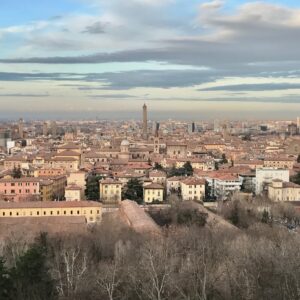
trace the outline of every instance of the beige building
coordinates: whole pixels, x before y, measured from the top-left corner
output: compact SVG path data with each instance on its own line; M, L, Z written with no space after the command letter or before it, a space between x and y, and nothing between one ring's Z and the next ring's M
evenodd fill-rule
M100 181L100 200L104 203L119 203L121 200L121 196L122 182L112 179L105 179Z
M150 172L149 173L149 177L153 183L157 183L163 186L167 185L166 184L167 176L165 172L164 171L154 170Z
M264 161L264 167L272 168L276 168L289 169L289 170L293 169L294 164L296 163L295 159L291 158L266 158Z
M26 217L30 218L35 217L49 217L84 216L87 223L93 223L101 221L102 212L102 208L101 204L96 202L90 201L71 202L61 201L57 201L45 202L36 201L32 202L24 202L20 203L6 202L0 202L0 218L11 218Z
M164 198L164 188L162 185L155 183L151 183L151 184L144 186L144 203L161 202L163 202Z
M85 189L86 183L86 172L78 171L76 172L71 172L67 178L67 184L70 185L74 184L82 188L83 189Z
M295 184L291 182L285 182L281 180L278 180L274 179L268 188L268 198L274 201L300 201L300 185Z
M182 199L185 200L190 200L201 201L204 199L205 195L205 180L192 177L190 177L181 181L181 191Z
M61 168L56 169L52 168L47 168L49 169L38 169L34 171L34 177L42 177L47 176L45 177L51 176L55 176L64 175L65 173L65 171Z
M187 144L178 142L168 142L167 145L167 155L172 158L185 158L187 155Z
M70 185L65 188L65 197L66 201L80 201L84 199L83 191L82 188L76 185Z

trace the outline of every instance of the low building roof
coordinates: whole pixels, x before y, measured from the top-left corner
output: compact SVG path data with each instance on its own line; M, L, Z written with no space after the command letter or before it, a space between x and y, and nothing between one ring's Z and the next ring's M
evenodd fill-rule
M20 202L7 202L4 201L0 202L0 209L10 209L33 208L37 209L56 208L76 208L93 207L97 207L101 208L101 203L93 201L50 201L44 202L40 201Z
M161 185L156 183L152 183L143 187L145 188L143 189L163 189L165 188Z
M107 179L100 180L100 183L103 184L121 184L121 182L117 180L111 178L107 178Z
M205 179L203 179L192 177L188 177L180 182L184 183L182 184L189 185L205 185L205 181L206 183Z

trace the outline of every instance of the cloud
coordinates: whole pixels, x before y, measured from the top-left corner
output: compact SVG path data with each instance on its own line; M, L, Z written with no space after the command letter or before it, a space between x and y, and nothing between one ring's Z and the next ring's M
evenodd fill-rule
M101 34L105 33L105 30L106 24L101 22L95 22L94 24L87 26L86 27L82 32L84 33L95 34Z
M0 92L0 97L19 97L24 98L24 97L28 98L43 97L47 97L50 95L48 94L34 94L18 93L13 93L1 94Z
M164 10L160 13L160 8L155 6L145 10L144 5L134 5L126 1L114 1L108 5L108 12L100 18L85 17L68 19L62 25L73 33L71 38L62 33L58 34L34 35L28 40L34 46L65 50L71 49L76 50L101 48L110 50L91 54L83 53L79 55L67 56L62 55L10 58L2 58L0 62L5 63L75 64L119 62L135 62L156 61L197 66L205 66L235 72L240 69L242 73L246 68L250 68L254 71L263 71L262 67L254 63L267 61L271 63L268 69L279 71L286 67L285 61L296 61L298 67L300 63L300 41L299 37L300 25L300 10L260 2L244 4L233 13L223 12L222 9L211 12L211 7L219 7L222 2L214 1L202 5L196 27L188 22L168 18ZM111 28L105 33L105 38L97 40L85 34L79 35L81 31L102 33L105 22L109 22ZM281 62L281 66L273 66L272 64Z
M128 94L109 94L99 95L95 94L97 95L89 95L90 98L107 99L124 99L133 98L137 98L137 96L130 95Z
M204 10L211 9L216 10L214 9L219 9L224 6L224 1L215 0L215 1L206 2L201 4L200 7L202 9L206 9Z
M205 70L139 70L135 71L114 72L94 73L37 73L33 74L29 73L12 73L4 72L0 73L0 81L63 81L71 81L81 83L79 84L65 84L66 86L70 86L84 91L99 90L126 90L141 87L163 88L182 87L192 86L208 82L213 81L214 76ZM88 83L99 83L99 86L88 86L81 84L85 82ZM60 86L65 85L60 83Z
M290 83L259 83L255 84L242 84L228 85L224 85L198 89L200 91L252 91L266 91L281 90L300 89L300 84Z
M26 45L29 50L22 55L11 54L10 57L1 57L0 64L41 64L39 70L55 64L68 65L68 71L72 65L141 62L163 62L166 69L161 71L141 70L122 72L109 72L82 74L78 73L0 73L0 81L35 81L40 80L85 82L96 82L100 85L96 87L77 86L81 91L104 90L127 90L137 88L155 88L192 87L203 83L214 82L222 78L233 77L264 77L269 79L282 77L289 78L300 78L300 37L300 10L261 2L253 2L241 5L234 10L228 11L222 1L212 1L204 3L191 14L187 14L183 5L187 1L152 1L142 0L126 1L114 0L108 1L98 0L93 2L101 6L101 11L95 10L95 15L70 15L48 20L46 24L28 27L24 32ZM274 83L260 84L237 84L205 88L200 91L263 91L297 89L300 87L295 84ZM207 67L207 70L168 70L168 64L181 64L182 66ZM22 32L21 28L18 27L5 32ZM96 39L95 34L100 34ZM177 8L177 14L173 13ZM62 30L67 30L68 34Z

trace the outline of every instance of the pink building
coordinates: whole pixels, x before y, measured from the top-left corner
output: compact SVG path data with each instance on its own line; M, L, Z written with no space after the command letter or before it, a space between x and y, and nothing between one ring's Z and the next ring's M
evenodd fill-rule
M39 180L40 179L27 177L28 178L12 179L1 179L0 182L0 198L1 200L10 201L16 201L14 202L33 200L38 200L40 195L40 185Z

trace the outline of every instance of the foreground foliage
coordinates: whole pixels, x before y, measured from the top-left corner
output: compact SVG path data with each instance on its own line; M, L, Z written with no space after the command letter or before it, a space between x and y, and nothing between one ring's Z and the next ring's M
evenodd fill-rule
M34 241L27 241L25 236L17 239L12 236L3 243L1 249L3 258L0 262L0 299L57 299L88 300L137 299L146 300L182 299L225 300L280 299L292 300L300 298L300 252L300 241L298 233L268 223L268 216L262 212L263 218L255 222L251 215L246 227L241 220L243 214L238 206L233 203L233 219L242 229L233 232L221 229L208 229L203 221L200 225L195 222L196 214L180 211L175 222L164 228L161 236L142 235L133 232L116 220L105 217L102 224L82 234L43 235Z

